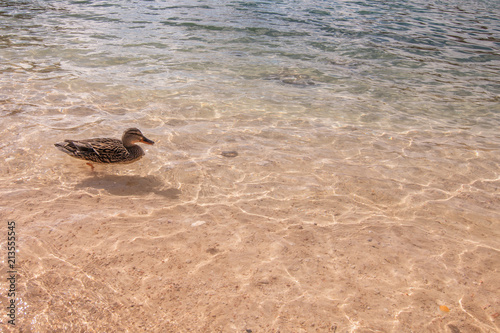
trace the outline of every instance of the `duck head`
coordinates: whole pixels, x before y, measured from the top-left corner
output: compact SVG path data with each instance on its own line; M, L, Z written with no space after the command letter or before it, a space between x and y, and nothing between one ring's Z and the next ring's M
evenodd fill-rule
M136 143L143 143L151 145L155 144L154 143L153 141L146 138L139 129L135 128L128 128L124 133L122 137L123 146L128 147L132 146Z

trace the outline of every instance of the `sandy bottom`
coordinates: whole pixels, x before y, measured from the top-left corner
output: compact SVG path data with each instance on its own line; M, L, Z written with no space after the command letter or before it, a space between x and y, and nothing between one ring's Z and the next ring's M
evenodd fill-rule
M126 166L98 166L93 174L82 162L68 158L49 146L55 137L41 143L44 147L27 158L23 152L3 164L1 221L16 220L18 240L17 325L18 332L461 332L497 332L500 328L500 254L500 208L499 146L466 133L378 133L356 128L323 128L306 124L279 124L268 130L256 130L259 126L234 127L231 132L219 133L215 125L183 133L188 125L179 124L168 139L158 139L154 132L147 136L158 142L140 162ZM7 302L6 266L0 269L2 310ZM7 323L6 310L0 314L2 332L14 331ZM238 151L236 158L219 155L226 150ZM5 249L5 237L1 237L1 249Z

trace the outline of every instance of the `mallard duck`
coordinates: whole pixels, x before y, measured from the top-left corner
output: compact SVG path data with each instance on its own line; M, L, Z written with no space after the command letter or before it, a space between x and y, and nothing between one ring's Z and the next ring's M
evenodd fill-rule
M54 144L58 149L72 157L99 163L131 163L141 159L145 153L141 147L135 144L137 142L153 145L154 142L146 138L138 128L129 128L123 133L122 140L107 138L97 138L82 140L68 140ZM94 166L90 163L86 163L94 170Z

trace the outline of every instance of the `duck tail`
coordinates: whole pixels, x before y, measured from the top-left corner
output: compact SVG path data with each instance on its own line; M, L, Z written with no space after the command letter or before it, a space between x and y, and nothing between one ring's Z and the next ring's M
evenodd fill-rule
M70 155L74 154L74 150L70 149L70 147L67 142L59 142L54 144L54 146L59 150L67 154L71 154Z

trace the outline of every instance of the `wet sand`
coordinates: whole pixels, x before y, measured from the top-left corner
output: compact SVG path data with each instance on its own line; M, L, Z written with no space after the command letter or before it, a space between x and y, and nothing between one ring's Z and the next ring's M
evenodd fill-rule
M94 173L82 162L68 158L50 146L61 133L52 134L40 142L40 150L5 161L1 177L15 181L2 184L2 219L18 222L18 332L434 332L498 332L500 324L498 292L500 277L499 235L500 208L499 147L494 137L474 135L467 131L435 131L385 132L350 126L334 128L312 121L279 121L264 129L252 120L237 120L229 126L214 122L170 122L171 134L161 137L158 129L140 128L156 145L148 148L144 160L127 166L97 166ZM2 331L10 332L4 311L0 315ZM2 278L0 302L6 305L5 282ZM220 155L225 151L238 151L235 157ZM40 138L34 137L24 145L28 147ZM24 172L22 166L38 165ZM450 312L439 310L443 304ZM5 266L0 275L7 275Z

